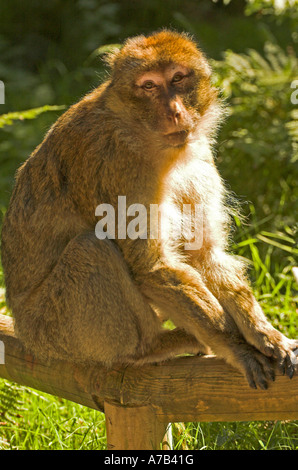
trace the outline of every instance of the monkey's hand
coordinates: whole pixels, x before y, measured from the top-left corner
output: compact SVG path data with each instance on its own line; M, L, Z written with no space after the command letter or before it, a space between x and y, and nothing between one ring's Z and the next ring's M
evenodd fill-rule
M268 382L276 380L275 379L274 365L272 359L267 357L261 353L255 348L249 344L244 342L244 343L238 345L237 349L234 349L234 356L231 362L230 357L226 357L226 360L243 373L247 380L250 387L255 389L260 388L264 390L268 389Z
M292 378L295 372L295 365L298 365L298 340L293 340L289 339L273 327L266 317L260 306L254 297L251 290L244 287L232 295L233 297L222 298L221 301L228 312L233 318L246 341L267 357L273 359L277 365L279 370L290 378Z
M272 358L276 361L279 370L285 375L285 374L291 379L295 372L295 365L298 372L298 340L289 339L270 325L265 331L258 332L253 343L255 347L261 351L266 356Z

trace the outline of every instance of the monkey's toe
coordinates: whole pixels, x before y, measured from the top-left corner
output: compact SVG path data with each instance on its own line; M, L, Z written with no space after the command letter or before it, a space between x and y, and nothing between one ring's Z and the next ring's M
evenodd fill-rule
M274 364L272 360L255 350L251 348L250 354L246 355L243 362L245 373L246 378L250 387L255 389L259 388L263 390L267 390L270 382L275 381L275 377Z
M298 366L298 340L292 340L286 339L286 345L283 345L283 347L278 348L276 355L277 361L277 365L279 370L283 375L287 375L291 380L295 373L295 370L297 374Z

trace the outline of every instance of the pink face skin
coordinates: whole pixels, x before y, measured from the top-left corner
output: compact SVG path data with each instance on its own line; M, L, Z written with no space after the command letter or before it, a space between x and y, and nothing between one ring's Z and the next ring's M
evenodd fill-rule
M162 128L162 133L169 144L176 145L181 145L185 140L188 134L186 123L188 114L186 109L179 94L183 92L183 86L187 83L190 73L189 69L179 64L173 64L160 71L149 71L139 76L136 82L138 89L137 93L152 99L154 102L157 98L160 102L160 115L164 116Z

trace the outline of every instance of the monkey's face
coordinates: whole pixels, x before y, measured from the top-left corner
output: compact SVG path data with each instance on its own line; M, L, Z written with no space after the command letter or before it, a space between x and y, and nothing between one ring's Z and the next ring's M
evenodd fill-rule
M200 125L216 100L217 92L210 84L211 71L207 61L194 42L185 35L167 31L163 31L148 37L140 36L128 40L121 50L110 55L108 60L112 68L112 75L109 89L110 97L108 101L108 106L128 129L133 129L137 140L139 135L142 142L154 142L163 147L176 147L183 146L189 139L194 131L199 131ZM212 127L209 120L208 127Z
M161 69L151 70L140 74L135 81L134 92L136 98L140 105L140 117L142 116L143 121L150 130L158 134L159 138L163 145L168 146L181 146L186 142L189 135L194 128L199 115L191 104L194 100L193 93L195 85L195 79L193 70L182 65L173 63Z

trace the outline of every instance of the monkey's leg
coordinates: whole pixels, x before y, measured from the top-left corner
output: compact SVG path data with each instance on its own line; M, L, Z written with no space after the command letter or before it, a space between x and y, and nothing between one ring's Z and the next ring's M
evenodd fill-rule
M45 357L64 358L80 362L96 361L107 364L131 362L153 351L152 345L157 343L156 338L165 337L161 324L155 313L144 299L134 283L120 252L110 240L101 241L96 238L94 233L81 235L70 241L47 279L32 293L16 316L16 328L26 347L38 356ZM180 340L173 341L172 351L168 346L161 351L162 359L184 352L199 352L193 336L180 335Z
M272 326L266 318L259 303L256 300L243 272L243 267L237 259L225 253L220 253L205 261L204 271L207 284L209 289L219 301L222 306L233 318L239 329L247 341L268 357L275 357L281 370L291 378L294 374L296 358L294 352L298 347L298 340L290 340Z
M267 382L274 379L274 371L270 360L246 342L233 319L222 307L218 301L207 288L204 284L199 274L192 268L187 265L183 271L182 265L180 269L174 269L167 267L158 268L145 275L143 279L139 279L141 289L149 300L172 319L174 323L196 337L199 342L204 344L212 350L216 355L225 359L232 365L240 370L247 378L249 384L253 387L267 388Z
M153 341L150 347L146 352L146 354L136 360L135 358L131 361L138 365L148 363L158 362L172 358L178 355L188 354L192 354L196 355L200 353L205 354L212 354L212 351L205 345L201 343L192 335L180 328L176 328L172 330L163 330Z

